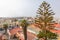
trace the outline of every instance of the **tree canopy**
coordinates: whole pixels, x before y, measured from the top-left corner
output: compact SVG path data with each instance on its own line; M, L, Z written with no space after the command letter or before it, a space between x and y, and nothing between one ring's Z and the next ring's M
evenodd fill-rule
M53 14L54 16L54 11L53 13L50 6L51 5L46 2L44 0L41 5L39 7L37 13L37 17L35 19L35 24L38 24L38 27L43 31L40 31L38 35L37 34L38 38L42 38L41 37L43 38L44 36L45 40L47 40L47 38L56 38L56 34L49 31L55 28L54 27L53 24L54 26L54 21L53 23L54 19L53 21L54 17Z

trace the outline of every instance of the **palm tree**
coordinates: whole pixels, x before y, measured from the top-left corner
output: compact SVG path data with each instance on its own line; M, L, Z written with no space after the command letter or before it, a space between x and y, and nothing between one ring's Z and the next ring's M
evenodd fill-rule
M3 24L3 28L5 29L5 34L7 34L7 32L8 24Z
M25 20L22 20L20 25L22 26L23 31L25 40L27 40L27 28L28 24L27 20L23 19Z

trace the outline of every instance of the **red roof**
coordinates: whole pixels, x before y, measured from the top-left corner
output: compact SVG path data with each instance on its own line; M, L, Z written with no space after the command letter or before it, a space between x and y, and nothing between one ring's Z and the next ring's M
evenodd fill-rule
M60 34L60 30L49 30L54 33ZM56 23L55 25L54 23L55 28L60 28L60 24ZM38 24L32 24L34 25L38 27Z
M36 35L30 32L27 32L27 36L28 40L32 40L33 39L37 36ZM16 33L20 30L21 31L23 29L19 28L13 28L15 29L10 30L11 35L17 34ZM22 38L21 36L20 38Z
M20 28L15 28L11 30L10 31L11 35L13 35L19 31L23 30ZM29 32L26 34L28 35L28 39L31 40L37 36ZM54 33L60 34L60 30L49 30ZM60 24L55 24L54 23L55 27L60 28ZM33 25L34 25L34 24L33 23ZM36 26L35 25L35 27L36 27Z
M52 32L58 34L60 34L60 30L49 30Z
M22 30L22 29L18 27L10 30L11 35L13 35L17 33L17 32Z
M37 36L32 33L28 32L27 35L28 40L32 40Z
M55 27L60 28L60 24L54 24Z
M60 34L60 30L56 29L58 30L53 30L51 31L57 34ZM60 24L56 23L55 25L54 23L55 28L60 28Z

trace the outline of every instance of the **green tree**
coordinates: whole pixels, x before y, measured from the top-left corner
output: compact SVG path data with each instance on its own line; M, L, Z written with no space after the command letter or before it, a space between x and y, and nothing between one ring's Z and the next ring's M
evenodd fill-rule
M20 25L22 26L23 31L25 40L27 40L27 28L28 24L27 20L23 19L25 20L22 20Z
M7 34L8 24L3 24L3 28L5 29L5 34Z
M38 35L37 34L38 39L42 38L46 40L51 39L57 39L57 35L56 34L51 32L49 30L45 31L48 33L45 34L43 30L42 32L40 31ZM45 37L49 38L47 39L43 38Z
M52 8L49 6L51 5L46 2L44 0L38 9L37 14L38 14L36 18L35 17L35 22L42 31L41 30L37 36L39 38L44 38L46 40L49 38L54 38L52 37L56 38L56 34L49 31L53 29L54 29L53 23L54 24L53 20L53 16L54 14L50 8Z

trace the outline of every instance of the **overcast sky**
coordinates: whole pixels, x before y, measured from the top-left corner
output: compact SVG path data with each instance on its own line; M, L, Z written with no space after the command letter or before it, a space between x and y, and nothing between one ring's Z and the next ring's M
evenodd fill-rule
M36 12L39 7L40 4L44 1L49 2L47 3L52 4L49 6L51 6L54 12L55 14L56 12L55 17L60 17L60 0L0 0L0 17L14 17L27 16L33 16L31 17L36 16Z

